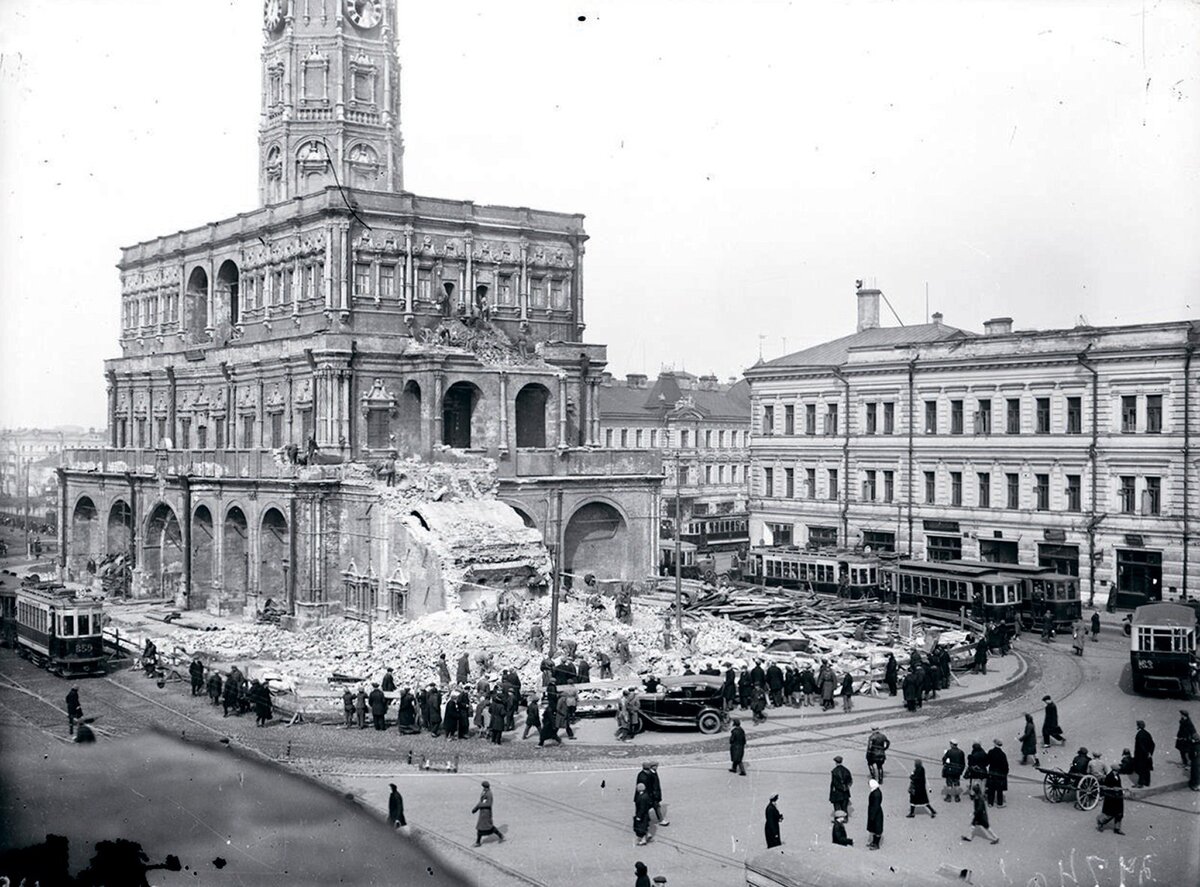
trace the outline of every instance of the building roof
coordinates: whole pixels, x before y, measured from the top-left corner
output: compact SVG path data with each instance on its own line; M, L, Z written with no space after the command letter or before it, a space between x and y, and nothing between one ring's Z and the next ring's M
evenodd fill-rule
M619 382L599 387L599 403L601 417L644 417L646 421L660 422L683 400L708 419L750 422L750 385L745 379L713 388L696 387L690 374L663 372L648 388L635 388ZM686 384L679 385L682 378Z
M872 328L810 347L773 360L757 363L752 370L781 367L820 367L841 366L846 363L851 349L867 347L892 347L941 341L963 337L971 337L975 334L941 323L929 323L909 326Z

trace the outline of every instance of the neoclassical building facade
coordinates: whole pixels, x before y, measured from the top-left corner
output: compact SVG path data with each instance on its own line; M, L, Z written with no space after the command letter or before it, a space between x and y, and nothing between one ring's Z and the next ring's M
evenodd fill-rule
M61 476L65 568L77 574L80 563L98 555L128 552L146 589L162 591L163 563L178 564L178 595L188 607L266 600L336 611L348 566L373 562L381 612L388 564L377 543L389 534L368 490L348 491L346 465L364 463L382 478L398 456L403 485L407 456L451 470L461 454L494 461L498 496L559 555L562 569L633 578L647 574L653 563L661 464L651 453L599 452L599 396L607 349L584 341L583 216L422 197L403 190L395 0L348 5L331 0L281 0L265 10L259 164L261 207L238 216L122 249L121 356L106 362L109 447L75 453Z

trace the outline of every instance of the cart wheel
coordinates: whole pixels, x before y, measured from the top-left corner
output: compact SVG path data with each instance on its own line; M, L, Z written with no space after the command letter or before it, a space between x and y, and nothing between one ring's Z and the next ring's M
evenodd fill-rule
M1099 800L1100 792L1099 782L1096 777L1089 773L1080 777L1076 790L1075 804L1078 809L1089 811L1095 808Z
M1063 781L1054 774L1047 773L1044 778L1044 795L1047 800L1053 803L1058 803L1065 799L1066 789Z
M722 722L721 716L717 711L707 710L700 714L698 721L698 727L701 733L708 735L716 734L720 731Z

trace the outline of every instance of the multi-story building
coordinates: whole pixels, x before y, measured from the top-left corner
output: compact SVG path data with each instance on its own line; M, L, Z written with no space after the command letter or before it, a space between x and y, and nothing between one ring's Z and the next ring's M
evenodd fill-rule
M53 494L57 486L55 471L60 465L67 449L103 445L105 438L105 432L76 426L62 426L53 428L30 428L0 429L0 501L0 509L11 512L21 504L28 493L38 514L44 514L46 503L53 507Z
M683 371L663 371L651 385L646 375L630 373L622 383L604 373L599 391L602 441L606 448L652 449L661 452L666 480L662 490L660 531L665 538L674 538L677 500L681 539L701 553L729 553L747 544L750 409L749 386L745 380L731 379L723 384L713 375L697 377ZM721 566L728 566L728 556L721 558Z
M498 496L557 550L563 570L636 578L651 570L657 541L646 516L656 516L660 464L652 452L598 452L598 394L607 349L583 341L583 216L421 197L402 189L396 1L282 0L265 8L259 152L260 207L235 217L139 243L121 251L121 356L107 362L109 447L76 454L62 476L64 568L76 571L88 559L119 552L132 558L147 589L174 593L183 605L246 609L268 598L308 617L351 608L389 614L385 585L403 585L430 610L447 598L437 576L417 595L412 537L398 525L420 518L412 533L438 532L430 513L389 513L369 487L314 465L358 461L380 470L396 455L452 465L460 453L488 456L497 464ZM526 573L499 558L493 579L524 584ZM475 517L506 526L509 520L480 507Z
M1197 489L1192 447L1195 430L1193 350L1200 339L1200 323L1182 322L1053 330L1015 330L1009 317L990 320L981 336L949 326L935 313L932 323L890 329L879 326L879 291L859 288L857 332L748 369L753 401L751 539L754 544L866 547L930 559L962 558L1049 565L1080 578L1090 595L1116 589L1132 600L1185 593L1194 572L1190 538Z

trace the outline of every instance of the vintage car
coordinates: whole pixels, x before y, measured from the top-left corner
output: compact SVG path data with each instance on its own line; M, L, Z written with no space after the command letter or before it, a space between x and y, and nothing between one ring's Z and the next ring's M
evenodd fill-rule
M696 729L705 734L716 734L724 728L726 720L722 698L723 679L719 676L705 675L668 676L661 680L655 693L643 693L638 696L641 715L647 726L659 728L689 728Z

